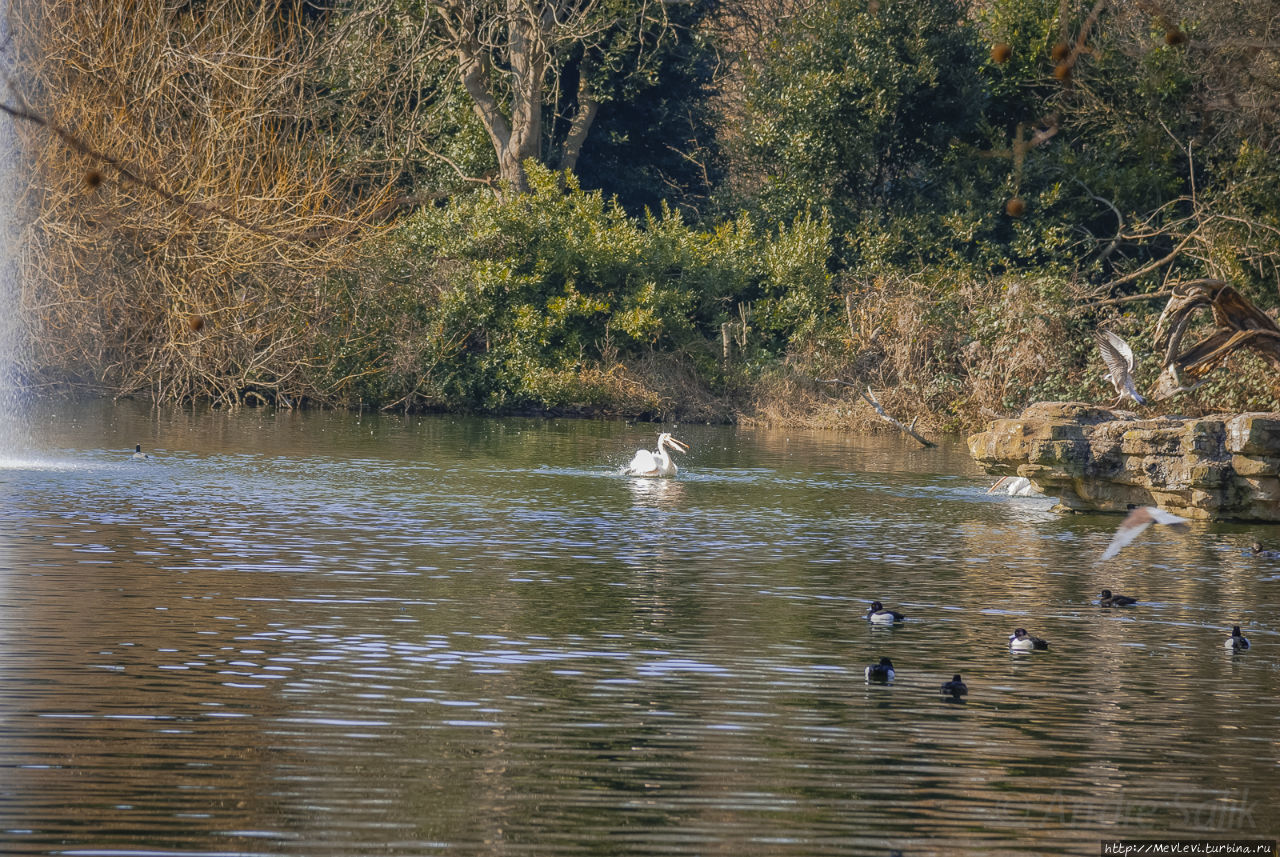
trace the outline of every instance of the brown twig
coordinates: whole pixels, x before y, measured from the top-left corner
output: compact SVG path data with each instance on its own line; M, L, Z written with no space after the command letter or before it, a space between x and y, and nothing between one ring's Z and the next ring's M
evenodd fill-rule
M1161 291L1134 295L1130 295L1107 299L1078 305L1075 309L1080 310L1092 309L1105 306L1122 304L1146 300L1166 298L1172 295L1172 291L1166 290Z
M888 414L875 396L870 386L864 391L859 392L860 397L872 407L882 419L920 443L923 447L932 448L936 445L916 432L912 426L905 425ZM818 383L837 384L857 389L857 385L838 379L815 379Z

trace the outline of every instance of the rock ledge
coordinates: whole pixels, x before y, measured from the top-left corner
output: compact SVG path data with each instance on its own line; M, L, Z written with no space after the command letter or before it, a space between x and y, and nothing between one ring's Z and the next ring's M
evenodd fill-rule
M1018 418L997 420L967 440L971 454L990 474L1023 476L1070 510L1124 511L1134 505L1156 505L1189 518L1280 522L1280 413L1246 413L1195 418L1163 417L1142 420L1132 412L1076 403L1039 402L1030 406Z

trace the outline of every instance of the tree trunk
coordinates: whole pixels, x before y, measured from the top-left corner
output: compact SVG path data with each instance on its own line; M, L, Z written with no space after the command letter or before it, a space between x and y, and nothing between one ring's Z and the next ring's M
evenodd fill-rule
M497 157L500 179L516 194L529 190L524 165L531 158L559 169L573 170L600 106L591 94L584 78L579 80L577 106L559 150L544 149L543 116L547 94L547 79L553 64L580 45L585 52L600 42L615 23L601 9L601 0L446 0L429 4L434 36L456 58L461 80L485 129Z
M563 144L558 167L563 170L574 171L581 150L599 107L599 103L591 97L584 76L579 83L577 101L577 110L570 124L569 130Z
M548 51L543 38L544 22L535 11L520 0L506 0L507 24L507 42L512 88L509 121L493 93L492 69L484 46L463 26L450 27L462 82L473 101L473 106L489 137L497 156L500 177L516 193L527 192L528 185L522 164L527 158L539 158L542 128L542 98Z
M510 149L512 134L511 127L490 90L489 72L486 56L473 38L457 38L456 50L462 83L472 98L474 110L484 126L498 156L501 178L510 180L504 153ZM516 167L523 185L523 173L519 171L517 160Z
M543 82L546 69L546 46L543 41L544 23L540 18L550 13L548 8L540 16L522 0L506 0L509 17L508 46L513 84L511 112L511 135L505 150L499 149L500 176L519 194L529 190L522 163L527 159L540 157Z

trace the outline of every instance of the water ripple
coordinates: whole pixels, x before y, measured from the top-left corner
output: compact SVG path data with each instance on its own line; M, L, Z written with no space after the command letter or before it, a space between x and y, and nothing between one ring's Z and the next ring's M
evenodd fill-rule
M614 466L653 435L618 424L257 414L186 415L109 409L99 418L58 419L50 451L0 463L0 841L15 852L81 854L437 853L700 854L733 847L764 854L1078 854L1121 836L1221 838L1278 836L1269 807L1280 804L1276 570L1240 554L1254 532L1234 525L1198 525L1185 536L1154 531L1106 566L1093 565L1116 521L1106 516L1058 517L1047 500L991 496L959 443L926 453L887 439L681 426L693 449L672 481L621 478ZM1018 625L1052 641L1049 652L1010 654L1006 637ZM908 614L902 626L874 627L861 618L872 599ZM1139 596L1139 608L1103 611L1095 602L1103 586ZM899 671L891 686L867 684L862 669L887 655ZM1230 624L1245 625L1255 649L1233 656L1222 644ZM971 689L963 703L941 697L938 686L959 671ZM151 461L128 461L134 438L150 439Z

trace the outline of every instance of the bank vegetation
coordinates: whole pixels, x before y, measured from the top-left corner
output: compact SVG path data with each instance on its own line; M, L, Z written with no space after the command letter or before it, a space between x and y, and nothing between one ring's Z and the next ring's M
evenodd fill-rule
M1154 345L1158 317L1177 283L1220 278L1273 319L1280 304L1280 40L1271 1L831 0L538 0L139 1L13 0L3 54L7 93L0 103L20 138L23 374L35 391L84 391L172 402L763 421L845 428L879 423L860 391L869 386L889 412L933 430L965 430L1038 399L1112 400L1091 332L1107 326L1135 346L1140 385L1151 385L1164 357ZM1243 349L1198 387L1152 407L1186 413L1280 407L1280 372Z

